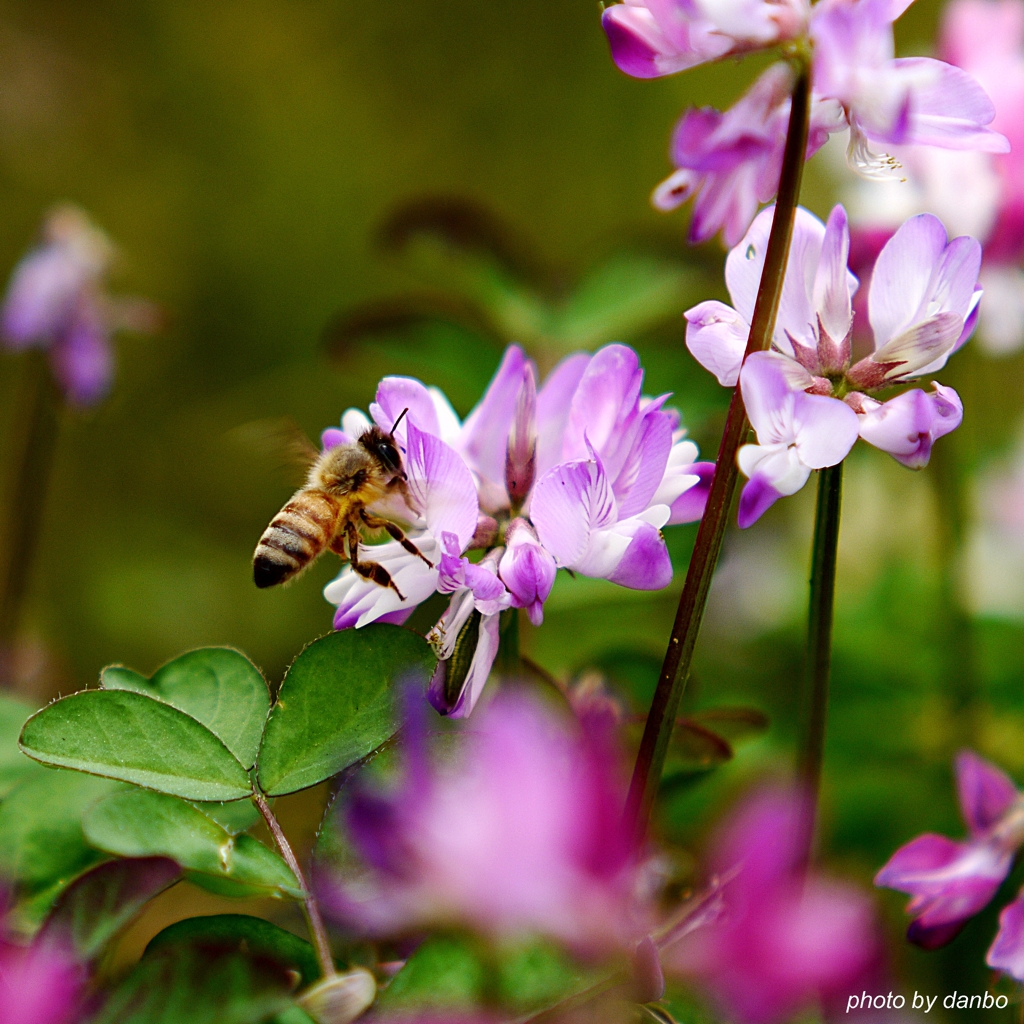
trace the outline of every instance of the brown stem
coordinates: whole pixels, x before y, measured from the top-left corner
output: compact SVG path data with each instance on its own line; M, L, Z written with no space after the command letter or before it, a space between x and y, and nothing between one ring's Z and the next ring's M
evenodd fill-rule
M335 975L336 971L327 933L321 914L296 856L281 827L262 792L256 790L253 795L253 799L274 839L279 851L298 881L306 896L303 904L311 936L323 977L327 979Z
M16 427L20 435L13 445L11 496L4 543L6 549L0 591L0 686L10 686L13 682L13 656L21 606L29 580L43 520L43 513L59 428L59 400L52 382L45 352L35 349L26 354Z
M736 384L716 462L716 469L704 516L701 520L657 688L650 708L627 799L625 822L637 846L643 842L680 701L688 678L692 656L713 575L718 560L737 481L736 454L749 429L740 387ZM788 257L807 146L811 88L809 63L804 58L798 62L778 195L763 270L744 357L768 347L773 334Z

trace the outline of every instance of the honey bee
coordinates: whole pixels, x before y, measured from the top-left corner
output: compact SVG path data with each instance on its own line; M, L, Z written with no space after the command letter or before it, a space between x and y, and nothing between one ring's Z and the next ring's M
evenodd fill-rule
M406 536L397 524L369 512L368 507L396 492L413 508L394 432L408 410L401 412L389 434L373 424L353 443L339 444L317 455L309 471L305 485L292 496L263 533L253 555L253 574L256 587L265 588L285 582L301 573L328 547L341 557L361 577L393 590L401 600L405 600L388 571L380 563L359 559L360 529L383 530L432 568L432 564Z

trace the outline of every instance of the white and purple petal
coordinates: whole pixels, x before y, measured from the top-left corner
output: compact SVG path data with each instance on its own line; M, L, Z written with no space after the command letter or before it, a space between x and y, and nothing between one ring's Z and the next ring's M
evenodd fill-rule
M920 389L912 389L882 404L866 397L862 403L862 412L858 415L860 436L870 444L888 453L908 468L917 469L927 465L934 441L956 429L962 421L963 407L959 397L953 389L933 382L933 393L927 393Z

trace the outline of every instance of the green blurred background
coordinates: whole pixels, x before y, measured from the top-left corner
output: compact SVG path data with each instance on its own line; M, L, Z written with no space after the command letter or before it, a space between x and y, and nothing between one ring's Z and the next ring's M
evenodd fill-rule
M337 569L326 559L292 587L261 593L251 583L250 555L260 532L291 491L269 440L286 417L314 438L350 405L366 406L382 373L412 373L445 388L460 414L467 412L497 366L501 346L451 322L417 323L338 343L338 318L363 305L442 286L456 256L422 246L386 252L380 227L405 203L430 196L471 200L503 221L555 303L589 280L591 312L617 308L615 289L642 295L646 269L666 275L652 315L633 310L612 323L642 352L650 394L671 390L706 458L713 458L727 394L689 359L679 311L721 290L721 249L685 250L685 214L666 217L651 210L648 193L668 171L668 133L686 104L730 104L763 65L727 62L670 79L636 82L614 70L590 0L345 5L307 0L89 2L9 0L0 9L0 269L13 268L51 204L71 200L89 211L120 246L114 290L151 297L168 313L162 335L118 338L119 372L112 398L95 412L65 417L23 629L19 687L37 701L93 683L102 665L121 661L146 672L190 646L230 643L246 651L275 680L304 643L329 629L332 611L319 592ZM838 867L866 883L898 844L926 829L959 833L948 763L957 746L968 742L1024 778L1024 667L1018 609L964 601L974 476L1010 458L1018 436L1024 359L990 360L969 345L942 376L965 397L965 426L941 444L928 471L912 475L875 450L858 450L850 460L841 551L833 705L827 759L826 847ZM690 845L743 783L786 764L795 730L812 495L810 487L742 536L730 536L688 698L691 707L742 702L768 712L773 728L715 775L689 778L671 789L661 821L665 834ZM570 672L618 651L646 686L667 635L693 529L671 529L677 580L668 594L630 594L603 582L560 579L541 628L524 639L532 656L555 673ZM981 956L994 931L994 914L976 922L943 954L922 954L899 943L902 898L884 894L901 990L980 991L989 981ZM920 0L896 26L902 54L929 52L940 5ZM0 429L10 450L23 360L0 359ZM838 193L824 155L811 163L804 204L825 214ZM556 355L554 343L538 328L530 344L546 366ZM506 306L523 295L503 279L488 293Z

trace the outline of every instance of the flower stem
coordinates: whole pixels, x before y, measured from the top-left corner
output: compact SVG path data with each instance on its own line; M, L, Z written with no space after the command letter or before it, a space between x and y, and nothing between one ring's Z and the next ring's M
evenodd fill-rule
M815 822L820 787L827 716L836 571L841 512L843 463L819 471L818 491L812 554L806 672L807 685L806 716L798 763L798 775L806 802L804 829L805 852L804 864L809 863L814 841Z
M335 975L336 971L327 933L320 911L296 856L263 793L256 789L253 795L253 799L269 830L283 858L295 876L306 895L303 905L310 933L323 977L327 979Z
M6 554L0 586L0 687L13 684L13 658L20 611L38 544L47 488L49 482L59 428L59 403L50 375L46 354L34 348L26 354L16 424L20 434L13 444L11 498L5 534Z
M637 846L643 842L680 701L688 678L693 653L715 567L718 560L737 481L736 453L750 428L738 383L731 401L705 512L700 524L655 695L647 719L626 803L625 822ZM776 206L745 355L768 348L772 337L786 268L807 145L811 89L809 64L804 58L798 62Z

